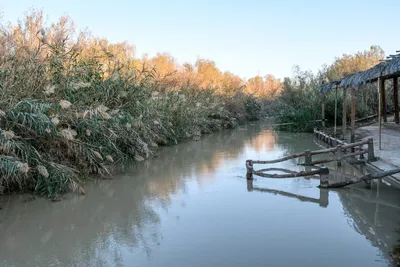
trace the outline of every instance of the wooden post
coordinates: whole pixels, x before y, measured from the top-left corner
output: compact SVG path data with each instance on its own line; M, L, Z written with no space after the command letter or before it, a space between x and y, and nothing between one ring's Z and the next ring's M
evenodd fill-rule
M381 82L383 79L379 77L378 80L378 92L379 104L378 111L379 129L379 150L381 150L381 140L382 118L382 91L384 91L380 88L385 84Z
M343 91L343 114L342 125L342 129L343 139L345 139L346 135L347 119L347 112L346 93L346 89L344 86Z
M375 160L374 151L373 138L369 138L368 141L368 161L373 161Z
M351 88L351 143L354 143L355 141L355 121L356 103L355 88Z
M398 92L398 77L395 77L393 80L394 98L394 109L395 123L398 124L400 123L399 110Z
M328 187L329 185L329 169L327 168L321 168L320 171L319 176L320 174L320 187Z
M310 150L306 150L305 153L305 165L312 165L312 155Z
M248 192L252 192L254 188L253 185L253 179L248 179L247 182L247 190Z
M246 163L246 169L247 171L246 176L247 180L252 180L253 178L253 164L251 160L247 160Z
M359 159L362 160L365 158L364 155L365 154L360 154ZM360 145L359 148L359 150L362 150L363 149L363 145Z
M385 80L381 78L380 79L380 83L381 101L381 108L384 122L387 122L387 110L386 95L385 84Z
M321 116L322 122L322 128L325 128L325 95L324 93L322 100Z
M371 189L372 187L372 181L366 181L364 182L367 189Z
M337 153L334 153L334 157L336 158L336 163L337 167L338 167L342 166L342 162L341 162L340 158Z
M336 139L337 136L337 105L338 89L336 85L335 90L335 104L334 119L334 135Z

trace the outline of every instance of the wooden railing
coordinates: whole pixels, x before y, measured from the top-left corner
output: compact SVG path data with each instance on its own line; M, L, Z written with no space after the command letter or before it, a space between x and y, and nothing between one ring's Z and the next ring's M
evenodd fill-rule
M352 143L348 143L333 136L327 134L321 131L315 129L314 134L316 138L323 141L331 146L337 146L334 148L338 148L342 150L345 154L349 148L354 153L351 155L349 154L345 156L348 157L360 155L361 160L364 158L364 154L368 154L367 161L376 161L374 150L374 146L372 138L365 139L358 142ZM331 151L336 153L337 151Z
M338 165L342 162L341 161L347 158L359 156L360 162L376 161L374 153L373 139L371 138L352 143L347 143L341 140L317 130L314 130L314 135L318 138L335 147L312 151L308 150L303 152L294 154L277 159L265 161L257 160L246 160L246 177L248 180L252 180L254 175L266 178L273 178L277 179L288 178L314 176L318 175L320 179L320 187L327 188L336 188L360 182L367 182L374 179L378 179L400 172L400 169L395 169L388 171L375 174L368 174L359 178L350 179L344 182L329 183L329 169L325 167L319 167L314 165L336 161ZM299 165L308 166L308 170L300 171L295 171L279 168L266 168L257 170L253 169L255 164L272 164L282 162L300 157L304 157L304 163L298 164ZM323 154L333 154L333 157L329 159L317 160L313 161L312 157L315 155L320 155ZM281 173L270 173L276 171ZM336 154L340 152L340 157ZM365 158L365 153L368 156Z

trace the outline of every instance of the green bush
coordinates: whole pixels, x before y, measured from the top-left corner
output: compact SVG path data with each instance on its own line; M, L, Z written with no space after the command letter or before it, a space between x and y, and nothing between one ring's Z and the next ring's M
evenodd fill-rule
M315 75L311 73L298 71L294 78L286 78L284 82L284 87L280 96L268 107L266 111L269 115L277 118L279 124L284 124L278 127L281 130L299 132L312 132L315 127L320 127L321 123L317 121L322 119L322 103L325 102L325 118L327 127L333 126L335 119L335 91L333 90L322 95L319 91L323 78L325 74L322 72ZM356 118L363 118L370 115L376 114L378 105L377 101L376 88L372 85L363 85L356 92ZM343 91L338 89L337 108L337 125L341 125L343 113ZM346 101L347 109L347 121L350 122L350 89L348 89Z
M247 120L251 121L258 120L260 119L261 115L262 108L262 104L259 99L251 95L249 95L245 97L245 102L244 100L246 116Z

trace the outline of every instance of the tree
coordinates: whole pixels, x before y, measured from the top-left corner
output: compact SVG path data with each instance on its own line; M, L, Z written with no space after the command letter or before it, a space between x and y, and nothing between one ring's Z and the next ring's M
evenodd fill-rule
M215 62L210 60L202 59L198 59L195 64L195 66L197 70L197 75L196 79L198 84L201 88L217 88L221 78L221 72L216 66Z
M332 65L329 66L327 70L326 76L329 81L340 80L345 76L349 74L357 72L367 70L380 62L378 61L384 58L384 52L382 48L374 45L367 50L360 52L360 51L353 55L349 54L344 54L340 57L335 58L335 60Z
M282 88L282 84L280 80L275 78L273 75L269 74L263 77L259 76L257 76L251 78L247 81L246 88L246 92L252 94L253 94L259 97L269 98L273 98L275 97L281 92Z
M169 54L165 53L158 53L155 57L150 60L150 65L155 71L156 80L165 79L172 76L176 74L178 70L177 65L174 58Z

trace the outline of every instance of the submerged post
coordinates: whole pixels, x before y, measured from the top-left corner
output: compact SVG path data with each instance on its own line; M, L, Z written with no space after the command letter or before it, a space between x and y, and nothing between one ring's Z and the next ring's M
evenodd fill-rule
M248 192L252 192L254 188L253 185L253 179L248 179L247 182L247 190Z
M246 163L246 169L247 171L246 176L247 180L253 180L253 165L252 160L247 160Z
M306 150L305 153L305 165L312 165L312 155L310 150Z
M329 169L325 167L323 168L321 168L320 171L319 176L320 174L320 187L328 187L329 185Z

